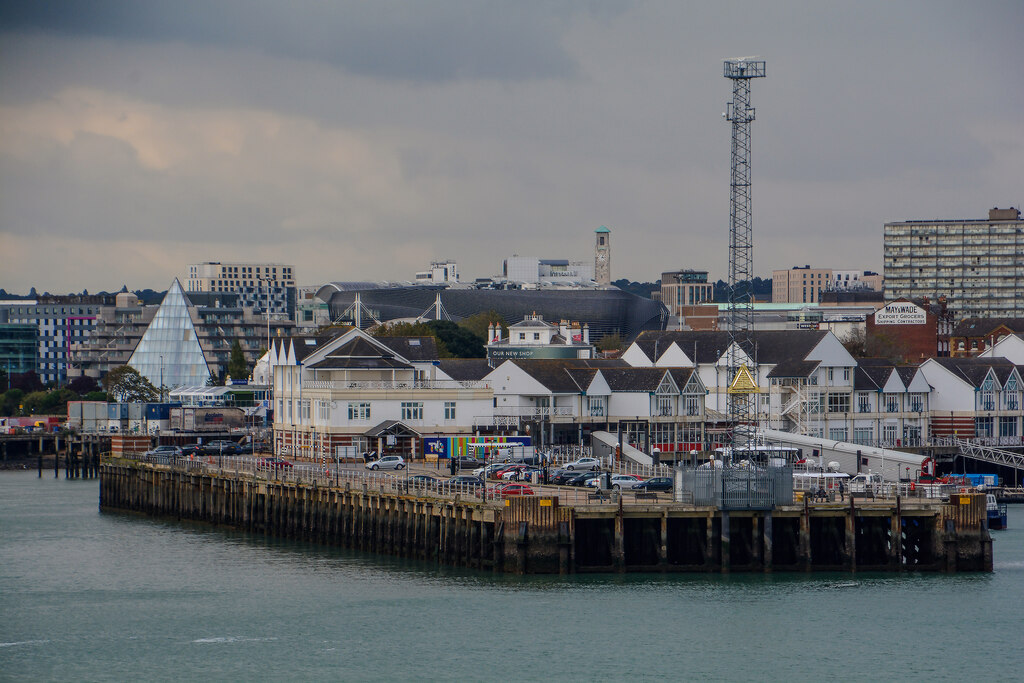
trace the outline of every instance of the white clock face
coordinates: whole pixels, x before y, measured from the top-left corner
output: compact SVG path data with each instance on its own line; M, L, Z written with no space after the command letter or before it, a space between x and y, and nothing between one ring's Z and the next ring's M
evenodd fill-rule
M602 253L597 255L597 260L601 262L605 261L606 257L605 254Z

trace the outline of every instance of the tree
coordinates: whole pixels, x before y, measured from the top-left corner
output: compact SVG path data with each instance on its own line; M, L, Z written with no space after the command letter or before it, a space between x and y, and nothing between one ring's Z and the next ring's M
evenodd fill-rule
M376 337L434 337L437 348L439 358L448 358L452 357L444 343L438 336L436 331L427 322L403 323L383 324L375 329L372 334Z
M883 358L895 364L907 362L909 354L909 347L905 341L897 337L891 336L877 329L869 334L865 328L853 328L841 341L845 348L856 358Z
M82 375L71 380L68 384L69 389L80 395L84 395L99 390L99 384L93 377Z
M634 282L624 278L611 282L610 284L622 290L644 298L650 299L653 291L660 289L660 283L642 282Z
M41 380L35 371L30 371L23 373L18 373L12 374L10 381L11 387L20 389L24 392L29 393L43 390L44 386Z
M486 354L483 337L477 335L468 329L449 321L431 321L428 325L434 332L438 341L445 347L452 357L459 358L485 358Z
M623 338L617 333L612 333L601 338L594 346L600 351L612 351L621 349L624 342Z
M107 393L117 402L140 402L155 401L159 395L158 391L147 378L142 375L133 367L126 365L110 370L103 378L103 386Z
M13 388L5 392L0 403L0 411L4 415L9 416L16 415L20 412L19 409L23 401L24 393L21 389Z
M231 349L229 361L227 368L227 374L234 379L244 379L248 377L249 372L247 363L239 341L236 339L233 344Z
M66 414L68 401L77 399L78 395L67 389L57 389L59 390L31 392L23 398L24 412L31 414L40 414L53 415Z
M772 292L772 278L768 278L754 277L750 282L751 293L755 299L759 298L763 299L766 298L770 300ZM727 282L723 280L719 280L713 284L713 297L715 302L722 303L727 303L729 300L729 287Z
M504 331L503 338L507 338L507 323L501 314L492 309L487 311L474 314L463 319L459 322L459 326L469 331L478 337L487 341L488 331L488 326L493 323L501 325Z

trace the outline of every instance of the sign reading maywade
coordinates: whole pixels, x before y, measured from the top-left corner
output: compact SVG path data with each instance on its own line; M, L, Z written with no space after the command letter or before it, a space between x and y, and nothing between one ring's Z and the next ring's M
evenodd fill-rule
M927 315L924 309L910 302L893 302L878 310L874 315L874 324L881 325L924 324L927 320Z

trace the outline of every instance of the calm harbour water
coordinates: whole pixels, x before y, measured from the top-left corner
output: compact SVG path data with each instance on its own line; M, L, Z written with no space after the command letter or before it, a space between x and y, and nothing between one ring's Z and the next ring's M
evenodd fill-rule
M503 577L299 543L285 542L214 528L98 511L98 483L0 472L0 680L118 681L139 680L498 680L1013 680L1023 675L1024 513L1011 505L1009 530L995 533L995 573L982 575L777 574L771 575L649 575L558 577Z

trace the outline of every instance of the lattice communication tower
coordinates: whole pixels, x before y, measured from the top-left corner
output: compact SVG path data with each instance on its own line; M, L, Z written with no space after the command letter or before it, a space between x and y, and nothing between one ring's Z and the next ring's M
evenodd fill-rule
M756 354L753 337L753 257L750 161L750 124L755 118L755 109L750 106L750 79L765 77L765 61L754 58L724 60L724 76L733 81L733 100L728 103L725 115L732 128L731 152L729 275L729 312L730 330L729 379L732 383L740 371L741 361L736 352L737 347L745 350L749 359L747 366L753 378L757 379ZM731 391L728 395L728 418L733 431L733 443L737 441L736 425L750 425L756 416L756 394L742 391Z

